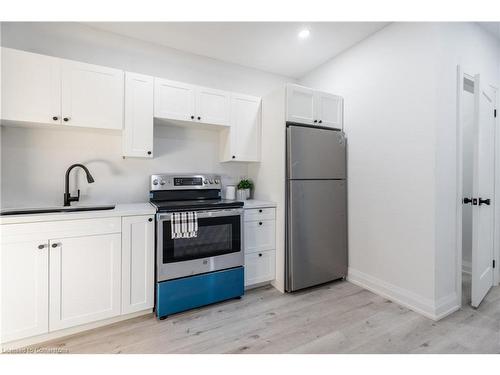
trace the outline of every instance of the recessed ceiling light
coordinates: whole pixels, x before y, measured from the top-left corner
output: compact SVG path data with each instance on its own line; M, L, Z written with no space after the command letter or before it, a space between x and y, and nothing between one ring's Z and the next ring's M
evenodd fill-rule
M299 39L305 39L309 37L310 33L311 32L307 29L302 29L304 30L301 30L298 34Z

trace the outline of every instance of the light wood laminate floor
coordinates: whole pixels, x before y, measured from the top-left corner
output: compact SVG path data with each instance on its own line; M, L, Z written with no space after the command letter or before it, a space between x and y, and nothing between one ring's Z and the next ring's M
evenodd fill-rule
M249 291L242 300L233 300L171 316L167 320L160 321L148 315L42 344L44 348L62 348L71 353L500 353L500 287L494 288L477 311L467 306L439 322L435 322L343 280L293 294L282 294L270 286Z

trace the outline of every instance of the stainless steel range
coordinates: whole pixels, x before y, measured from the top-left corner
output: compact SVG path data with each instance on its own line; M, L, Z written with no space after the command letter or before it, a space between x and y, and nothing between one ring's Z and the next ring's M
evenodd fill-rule
M187 175L160 174L151 176L150 201L157 207L156 224L156 276L157 280L156 307L157 316L161 318L176 312L230 298L238 297L243 294L243 215L242 202L221 199L221 176L209 174ZM175 236L175 216L179 213L188 213L197 219L195 235L179 238Z

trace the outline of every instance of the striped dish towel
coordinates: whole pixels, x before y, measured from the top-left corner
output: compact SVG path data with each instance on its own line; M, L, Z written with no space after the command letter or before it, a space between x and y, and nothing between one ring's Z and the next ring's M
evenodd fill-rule
M172 239L188 238L192 238L197 237L198 225L197 216L197 212L177 212L172 214L171 223L171 227Z

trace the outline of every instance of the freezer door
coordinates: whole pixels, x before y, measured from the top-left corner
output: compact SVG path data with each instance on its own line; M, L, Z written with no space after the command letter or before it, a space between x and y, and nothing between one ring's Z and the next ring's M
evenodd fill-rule
M342 179L346 177L346 141L343 132L336 130L319 129L308 127L291 125L287 127L287 171L289 179Z
M320 284L346 276L347 272L347 200L346 182L342 180L296 180L289 182L289 204L287 214L287 291L292 291Z

